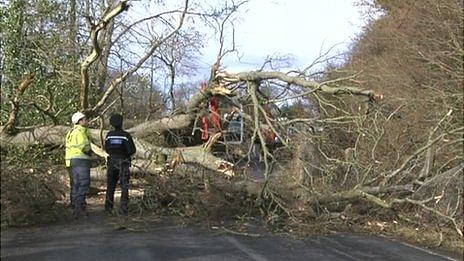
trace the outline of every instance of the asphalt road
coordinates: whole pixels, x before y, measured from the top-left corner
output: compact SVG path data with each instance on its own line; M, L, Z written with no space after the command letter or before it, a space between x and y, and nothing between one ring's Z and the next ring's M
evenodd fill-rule
M206 229L195 227L183 227L161 223L148 224L139 229L122 228L109 220L102 215L85 220L53 225L29 228L13 228L1 231L1 260L57 260L61 261L84 260L190 260L287 260L409 260L417 260L421 261L434 260L457 260L450 257L382 237L349 234L313 237L302 240L298 240L282 235L266 235L258 237L245 236L226 233L222 230Z

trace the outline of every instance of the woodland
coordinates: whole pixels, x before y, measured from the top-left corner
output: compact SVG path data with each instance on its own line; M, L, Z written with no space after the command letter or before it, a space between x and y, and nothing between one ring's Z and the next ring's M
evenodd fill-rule
M93 149L92 188L105 183L105 153L102 149L102 139L110 128L108 118L113 112L121 113L125 120L124 127L134 138L137 150L132 163L132 189L138 193L131 194L130 214L144 218L165 217L182 223L227 224L226 231L248 235L247 224L258 223L273 231L281 231L299 236L337 231L352 231L391 235L426 246L462 252L463 248L463 180L464 13L462 0L359 0L358 5L367 23L355 38L348 52L335 56L323 53L303 69L288 69L291 64L285 57L268 56L256 70L229 72L222 62L227 57L239 53L234 40L234 24L249 1L224 1L221 6L210 6L196 0L148 1L150 7L144 17L131 15L135 2L123 0L11 0L0 4L0 73L1 217L2 228L56 221L67 211L68 175L64 165L64 136L71 127L70 116L77 111L83 111L91 120L89 131ZM214 63L210 65L208 79L195 78L202 49L212 37L218 43Z

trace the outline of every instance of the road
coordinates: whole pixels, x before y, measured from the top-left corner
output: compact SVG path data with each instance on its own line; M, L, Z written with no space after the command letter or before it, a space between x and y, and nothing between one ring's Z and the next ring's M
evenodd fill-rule
M131 229L130 225L125 228L114 222L114 217L109 218L98 212L92 214L88 219L53 225L25 228L10 228L1 232L1 260L57 260L61 261L84 260L128 260L132 261L141 260L252 260L256 261L273 260L389 260L417 260L421 261L434 260L459 260L383 237L348 234L310 237L304 240L293 239L287 236L267 234L259 237L253 237L226 233L221 229L208 229L196 227L183 227L161 222L143 225L137 229Z

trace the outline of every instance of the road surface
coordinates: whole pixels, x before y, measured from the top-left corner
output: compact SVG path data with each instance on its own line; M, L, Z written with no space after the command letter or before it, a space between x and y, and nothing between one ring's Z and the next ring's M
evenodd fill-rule
M143 228L133 229L121 227L120 223L114 223L118 218L106 217L101 213L92 213L88 219L52 225L28 228L12 228L1 231L1 260L23 260L27 261L50 260L68 261L77 260L128 260L132 261L141 260L252 260L256 261L273 260L395 260L421 261L436 260L459 260L443 255L382 237L347 234L311 237L304 240L298 240L282 235L275 235L269 234L258 237L253 237L227 233L220 229L208 229L196 227L183 227L161 222L143 225Z

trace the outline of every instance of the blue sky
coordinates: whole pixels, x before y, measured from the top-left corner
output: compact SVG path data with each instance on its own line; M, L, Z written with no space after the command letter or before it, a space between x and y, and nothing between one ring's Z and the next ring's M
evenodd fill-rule
M289 55L294 58L292 68L303 68L308 65L322 53L335 46L333 53L346 51L353 39L361 30L363 23L359 8L354 5L359 0L252 0L241 8L240 18L235 23L236 48L239 50L238 55L230 55L224 62L224 67L230 71L238 71L250 69L258 69L267 56L278 56ZM205 60L206 64L212 64L217 48L216 43L212 42L205 50Z

